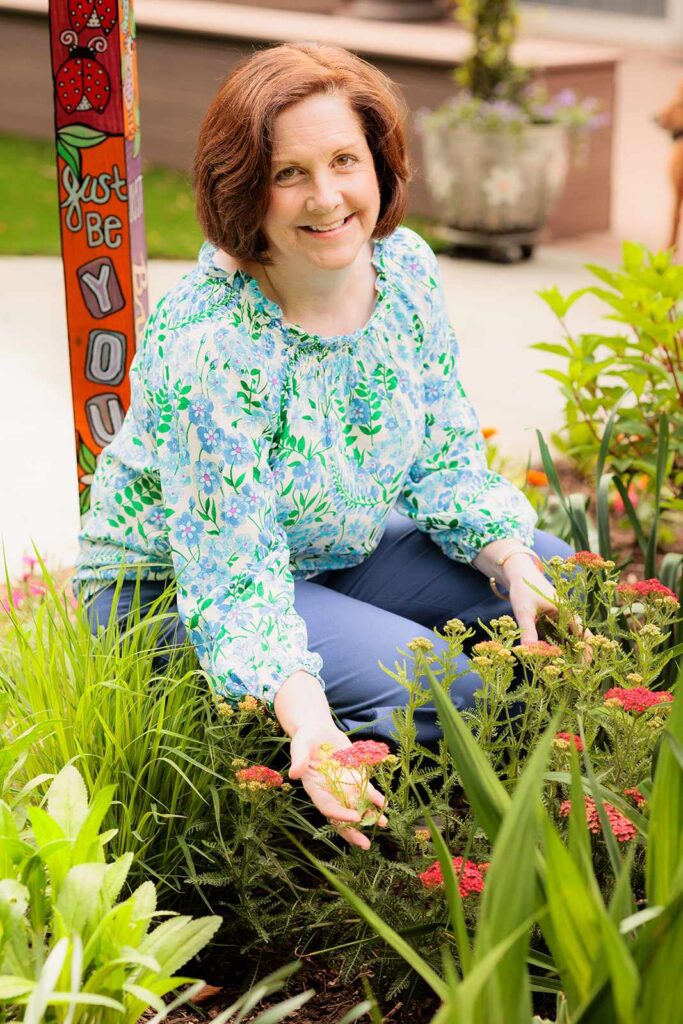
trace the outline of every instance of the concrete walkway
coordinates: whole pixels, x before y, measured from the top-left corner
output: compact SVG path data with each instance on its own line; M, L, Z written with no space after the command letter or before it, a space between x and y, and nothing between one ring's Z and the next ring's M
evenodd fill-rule
M21 571L21 555L30 551L32 540L53 565L69 565L75 554L79 519L68 356L61 261L53 257L0 258L2 293L11 300L0 303L0 478L3 487L0 505L0 536L4 542L10 575ZM581 265L591 257L561 248L538 248L534 260L513 266L499 266L467 260L441 259L451 320L461 341L461 375L485 426L497 427L500 446L519 465L536 456L535 427L547 435L560 425L562 404L556 383L538 372L556 362L553 357L529 350L532 343L560 335L552 314L534 292L555 283L564 293L586 284L589 277ZM157 260L150 265L151 300L154 304L191 264ZM599 321L595 305L584 299L571 323L578 330L596 327Z

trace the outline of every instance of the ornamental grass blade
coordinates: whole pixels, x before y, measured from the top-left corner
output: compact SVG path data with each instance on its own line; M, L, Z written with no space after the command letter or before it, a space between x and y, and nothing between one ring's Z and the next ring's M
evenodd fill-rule
M486 989L498 966L503 959L519 941L524 941L539 916L537 912L524 921L513 931L476 961L467 977L458 987L451 1000L451 1015L444 1015L443 1020L449 1024L488 1024L492 1021L503 1021L507 1024L511 1024L511 1019L508 1015L507 1007L503 1005L502 1014L493 1018L482 1015L481 1006L477 1007L477 1002ZM528 1024L529 1016L523 1018L524 1024ZM441 1016L437 1014L436 1020L442 1020Z
M464 721L436 680L430 668L426 666L425 670L444 736L459 773L462 784L477 821L491 843L495 842L502 821L510 805L510 797Z
M667 1024L683 1024L683 1003L680 992L680 979L683 966L683 892L679 892L667 905L656 919L641 929L636 940L635 959L639 966L642 980L637 1024L657 1024L661 1021Z
M550 819L544 820L544 842L547 866L545 885L549 917L555 925L553 955L571 1011L577 1008L590 994L594 965L599 949L599 921L601 913L606 913L595 887L586 882L583 845L574 847L575 853L565 847ZM572 809L572 816L581 817L581 810Z
M471 967L472 961L472 953L464 915L459 880L454 867L451 854L443 838L427 808L422 807L435 848L442 872L451 927L455 937L458 954L463 975L467 974Z
M658 541L662 489L667 476L666 472L668 456L669 438L669 423L667 415L663 413L659 417L658 432L658 442L655 481L655 488L653 496L653 516L645 556L645 565L644 570L646 578L654 577L656 572L656 560Z
M598 550L604 559L612 560L611 530L609 503L608 499L610 486L614 477L613 473L606 473L599 477L596 501L596 514L598 537Z
M586 774L590 787L590 793L599 816L603 837L614 873L615 881L619 876L622 866L622 860L617 840L606 812L600 788L593 770L582 725L580 725L580 735L584 748L583 757Z
M538 742L516 785L513 796L497 835L490 867L487 872L478 925L475 948L475 962L479 960L520 928L538 910L539 898L536 856L540 815L540 794L551 746L558 721L555 717ZM478 1018L482 1023L503 1019L510 1024L527 1024L532 1014L527 958L529 946L529 931L522 934L500 961L481 996Z
M617 408L610 415L605 427L599 450L596 469L596 477L598 481L602 478L608 455L615 420L617 413Z
M585 507L579 507L574 499L581 496L570 495L568 498L564 493L549 449L540 431L536 431L543 467L551 485L556 493L572 527L572 532L577 548L584 550L590 550L590 542L585 511Z
M648 541L643 530L631 499L628 494L628 490L619 477L614 475L614 484L622 500L626 514L642 553L644 556L647 549Z
M679 675L677 691L671 710L669 722L663 734L650 802L649 840L646 855L646 890L649 905L665 905L680 889L683 879L683 770L672 747L671 739L678 746L683 745L683 669Z

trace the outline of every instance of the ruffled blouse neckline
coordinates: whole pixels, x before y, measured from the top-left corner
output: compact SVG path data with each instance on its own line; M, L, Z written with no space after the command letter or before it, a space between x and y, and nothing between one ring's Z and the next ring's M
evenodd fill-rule
M249 299L254 306L267 315L272 325L280 329L285 340L298 345L312 345L329 349L353 344L377 328L384 318L387 310L387 281L384 263L384 239L374 240L371 261L376 273L375 285L376 301L372 312L366 323L352 332L333 336L328 336L310 332L298 325L285 321L282 309L278 304L264 295L257 279L246 271L239 269L229 272L214 263L218 247L206 241L200 249L199 264L204 273L211 278L221 280L237 289Z

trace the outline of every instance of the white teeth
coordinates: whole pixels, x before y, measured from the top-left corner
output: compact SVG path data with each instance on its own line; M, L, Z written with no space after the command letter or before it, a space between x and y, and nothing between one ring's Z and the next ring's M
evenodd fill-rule
M332 230L337 228L343 225L346 219L344 218L330 225L318 226L309 225L309 229L315 231L319 231L319 232Z

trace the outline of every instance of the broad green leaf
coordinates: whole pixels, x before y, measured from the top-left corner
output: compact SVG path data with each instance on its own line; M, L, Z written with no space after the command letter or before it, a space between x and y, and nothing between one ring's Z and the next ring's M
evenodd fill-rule
M161 975L171 976L206 945L217 931L222 921L222 917L212 916L195 919L185 916L179 916L161 923L141 941L139 948L142 953L153 956L159 963Z
M111 863L106 865L106 871L103 883L103 903L107 911L113 907L123 888L134 858L133 853L126 853Z
M72 765L67 765L59 773L53 781L48 791L47 798L47 812L59 825L68 839L75 839L88 814L88 797L86 787L82 777L76 768Z
M99 830L105 816L111 805L115 789L114 785L105 786L97 792L89 808L86 816L79 830L73 847L72 860L73 864L103 860L104 858L98 838Z
M0 975L0 1002L13 1002L19 998L28 994L34 989L35 984L32 980L12 975Z
M28 888L15 879L3 878L0 882L0 922L4 936L8 936L16 922L22 920L28 908L30 895Z
M103 905L102 890L108 865L93 863L89 864L79 864L70 869L63 881L56 905L69 932L85 936L87 942L89 930L94 927L106 909Z

